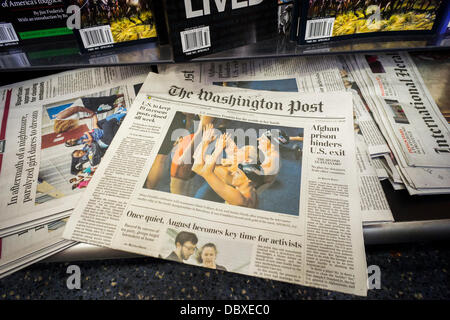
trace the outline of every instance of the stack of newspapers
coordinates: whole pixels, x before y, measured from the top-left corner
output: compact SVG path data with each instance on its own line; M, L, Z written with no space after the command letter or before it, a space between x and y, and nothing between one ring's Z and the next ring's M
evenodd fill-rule
M446 192L434 184L446 185L445 164L444 138L435 139L439 146L433 147L416 121L422 120L432 134L448 137L448 127L425 87L408 54L374 56L361 55L305 57L181 64L159 66L157 75L147 68L125 67L76 70L1 88L2 140L0 234L1 239L0 278L79 242L216 269L364 296L367 292L367 269L362 228L363 224L393 222L393 217L380 182L388 178L396 190L406 187L411 194ZM417 106L406 80L396 78L400 72L407 74L430 117L433 111L433 123L411 115L408 106ZM433 166L405 152L402 143L406 139L411 150L437 153L442 159L432 154ZM403 134L395 135L395 118L412 122L407 130L399 124ZM424 175L428 173L427 185L420 185L418 169Z
M88 148L77 140L107 118L119 112L126 113L150 69L149 67L116 67L112 68L95 68L72 71L13 84L0 88L0 180L0 278L73 245L74 241L63 239L62 234L66 222L98 164L92 158L94 147ZM85 163L78 161L77 154L84 154Z

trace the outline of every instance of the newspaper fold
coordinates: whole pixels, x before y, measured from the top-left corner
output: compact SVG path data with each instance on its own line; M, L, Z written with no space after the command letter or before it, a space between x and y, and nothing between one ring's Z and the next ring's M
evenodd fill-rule
M75 205L83 189L88 182L117 128L131 103L150 69L149 67L113 67L105 68L80 69L18 83L0 88L0 138L2 146L0 154L0 230L0 238L68 216Z

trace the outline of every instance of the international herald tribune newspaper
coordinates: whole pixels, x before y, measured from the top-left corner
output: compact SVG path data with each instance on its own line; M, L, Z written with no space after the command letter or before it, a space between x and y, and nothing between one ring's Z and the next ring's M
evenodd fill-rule
M149 74L109 149L68 222L63 237L72 240L217 269L365 296L367 292L367 278L356 167L355 143L352 116L352 95L346 92L321 94L243 91L233 88L190 83L168 76ZM289 139L302 139L304 145L302 153L289 152L281 147Z

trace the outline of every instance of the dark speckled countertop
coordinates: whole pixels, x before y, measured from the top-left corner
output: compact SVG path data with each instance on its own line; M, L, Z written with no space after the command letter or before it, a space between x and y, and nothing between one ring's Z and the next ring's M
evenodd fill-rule
M211 299L252 300L256 299L274 300L359 299L366 299L344 294L225 272L213 270L152 258L125 259L63 263L37 263L0 280L0 299L133 299L137 300L172 299L181 299L194 300ZM438 243L423 243L401 244L386 246L371 246L366 248L367 264L379 266L381 271L381 289L369 290L367 299L405 299L411 300L450 299L450 242L440 242ZM77 264L81 271L81 289L69 290L66 285L68 265Z

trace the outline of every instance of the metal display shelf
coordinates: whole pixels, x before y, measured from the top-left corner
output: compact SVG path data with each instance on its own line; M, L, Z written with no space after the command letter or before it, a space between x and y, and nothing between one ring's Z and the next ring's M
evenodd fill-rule
M66 69L86 67L144 64L157 64L174 63L171 47L167 45L160 46L154 42L116 48L112 51L101 51L85 54L80 53L76 41L64 41L62 42L46 43L18 48L12 47L6 47L0 48L0 71L31 70ZM201 57L191 60L195 62L214 61L219 60L265 58L287 57L307 55L340 54L362 52L397 51L406 50L410 51L433 50L438 50L450 48L450 38L446 38L430 36L410 37L392 37L349 40L311 45L297 45L283 37L279 36L275 38Z
M354 40L346 40L308 45L297 45L293 42L288 41L286 38L280 37L263 41L205 56L192 60L192 62L218 60L243 59L285 57L312 55L339 54L392 51L423 51L438 50L450 48L450 38L430 36L394 37L375 38L370 38Z

